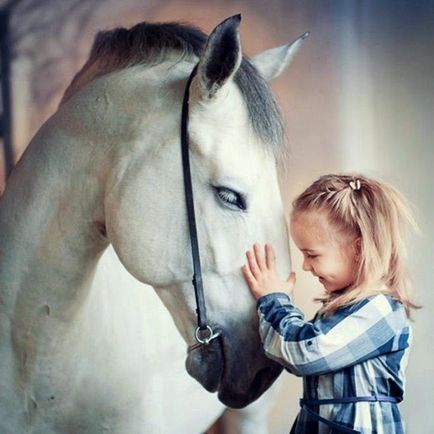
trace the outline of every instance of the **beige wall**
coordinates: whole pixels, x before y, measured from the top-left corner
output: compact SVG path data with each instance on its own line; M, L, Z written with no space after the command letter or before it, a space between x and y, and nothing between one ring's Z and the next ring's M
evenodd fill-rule
M434 204L433 185L434 146L433 139L434 102L434 50L433 2L331 0L213 1L152 1L126 0L122 2L108 0L104 2L94 1L95 9L78 33L72 27L76 17L72 12L63 26L46 25L33 35L24 33L19 46L19 56L13 66L16 153L20 154L33 133L55 108L63 89L84 59L96 30L117 25L129 25L141 20L160 21L178 20L191 22L209 31L223 18L239 12L243 15L241 33L245 53L252 55L271 46L285 43L309 29L311 34L291 68L272 84L285 116L291 151L288 171L280 177L284 200L288 208L292 197L319 175L329 172L357 171L382 178L393 183L409 197L415 207L423 235L411 238L410 263L417 291L416 300L425 307L416 314L414 346L408 370L407 400L401 405L410 433L434 433L433 393L434 387L433 318L434 296L432 275L434 259L434 231L433 226ZM296 413L300 387L300 381L286 374L280 398L276 403L270 422L273 434L286 433ZM321 290L311 277L301 271L299 254L293 249L294 262L298 277L296 300L309 317L317 307L310 301ZM14 21L17 30L24 17L17 14ZM42 69L51 53L54 60ZM33 53L31 58L24 56L24 49ZM45 73L35 76L36 66ZM42 8L37 12L42 16L49 13Z

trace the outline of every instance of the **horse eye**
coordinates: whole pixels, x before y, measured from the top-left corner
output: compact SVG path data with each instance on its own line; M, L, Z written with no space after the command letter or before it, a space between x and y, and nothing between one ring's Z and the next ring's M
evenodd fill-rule
M217 194L223 205L231 209L238 211L246 211L247 207L246 200L244 195L226 187L215 186L214 188Z

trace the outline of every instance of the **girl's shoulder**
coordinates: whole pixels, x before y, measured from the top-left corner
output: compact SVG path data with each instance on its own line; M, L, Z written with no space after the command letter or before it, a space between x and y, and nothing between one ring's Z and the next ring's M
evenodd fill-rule
M391 309L394 311L405 311L405 306L401 302L391 295L380 291L374 294L371 294L353 303L344 306L340 308L337 312L342 310L342 313L350 314L363 308L367 309L366 305L375 306L378 311L383 312L387 311Z
M399 321L400 326L404 326L408 323L404 305L392 296L381 292L375 293L377 294L370 295L351 304L343 306L337 309L333 314L326 316L317 315L314 319L320 321L327 329L332 328L338 323L350 316L357 316L362 322L364 318L376 317L381 318L389 318L397 326Z
M403 303L399 300L394 297L395 296L388 294L384 294L382 293L378 295L380 295L384 297L388 302L391 307L394 311L404 311L405 313L405 307Z

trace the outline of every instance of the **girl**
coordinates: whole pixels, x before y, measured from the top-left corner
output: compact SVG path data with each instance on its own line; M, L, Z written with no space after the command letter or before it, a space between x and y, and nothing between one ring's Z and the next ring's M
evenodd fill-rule
M397 434L405 432L397 404L404 398L405 372L411 338L411 332L408 319L411 308L417 307L409 300L409 286L404 264L405 254L404 237L407 227L415 224L405 200L399 192L390 185L361 176L329 175L320 178L294 200L290 224L292 238L304 256L303 269L312 273L323 285L326 294L319 299L323 305L312 321L305 321L303 313L295 306L291 295L295 282L295 274L291 273L286 283L280 280L276 271L274 253L270 245L265 245L265 259L258 243L247 253L247 263L243 268L243 274L253 294L258 300L261 339L267 356L282 364L288 371L303 378L303 397L300 401L301 409L290 433L299 434L330 433Z

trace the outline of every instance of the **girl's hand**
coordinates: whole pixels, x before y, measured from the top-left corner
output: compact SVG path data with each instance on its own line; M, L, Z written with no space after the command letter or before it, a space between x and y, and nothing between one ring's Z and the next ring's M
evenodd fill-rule
M256 242L253 247L248 251L246 252L247 260L247 264L242 267L242 272L249 287L256 299L258 299L263 296L275 292L284 292L291 296L294 287L296 278L294 272L291 273L286 281L281 281L277 273L275 266L275 255L272 246L268 244L265 245L265 261L262 255L260 245Z

